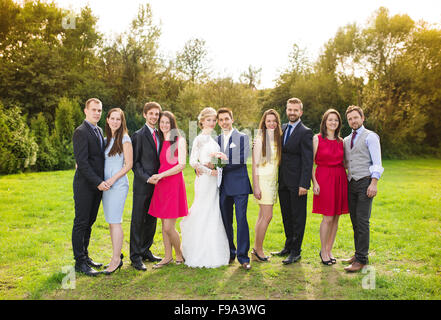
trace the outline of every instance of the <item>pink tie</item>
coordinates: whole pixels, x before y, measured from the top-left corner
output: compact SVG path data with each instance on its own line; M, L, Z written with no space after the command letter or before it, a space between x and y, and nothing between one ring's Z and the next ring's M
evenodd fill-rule
M154 142L155 142L156 149L158 152L158 145L156 135L156 130L154 130L152 135L153 135Z

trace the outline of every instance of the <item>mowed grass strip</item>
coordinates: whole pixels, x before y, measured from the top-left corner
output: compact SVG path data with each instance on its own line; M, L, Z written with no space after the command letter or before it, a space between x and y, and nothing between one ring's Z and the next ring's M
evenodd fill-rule
M73 283L67 279L62 267L73 267L74 263L71 245L71 235L74 212L72 188L73 170L0 176L0 299L254 299L441 299L441 173L441 159L419 159L398 161L384 161L385 172L379 184L379 192L374 201L371 220L370 262L372 267L367 273L347 274L340 262L331 267L322 265L318 254L320 249L319 228L322 216L312 213L312 192L308 196L308 215L301 262L284 267L279 257L272 257L269 263L252 263L252 270L248 272L241 269L239 263L215 269L194 269L179 264L153 271L151 263L147 263L148 271L140 272L132 268L129 261L129 238L132 197L131 188L126 203L123 219L125 263L121 271L110 276L88 277L77 274ZM89 253L95 261L109 263L112 251L108 227L101 208L93 228ZM353 233L349 215L342 215L333 252L338 260L353 255ZM277 203L265 240L264 247L267 254L281 249L285 239L279 205ZM255 222L258 215L258 206L250 195L248 209L251 243L253 248ZM189 205L194 201L194 172L188 165L184 172ZM163 255L161 224L159 220L152 250L155 254ZM62 289L62 283L74 285L75 289ZM134 174L129 173L130 188Z

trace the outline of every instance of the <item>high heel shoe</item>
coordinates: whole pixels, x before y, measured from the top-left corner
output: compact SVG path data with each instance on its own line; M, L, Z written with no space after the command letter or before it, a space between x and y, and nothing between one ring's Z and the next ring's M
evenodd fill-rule
M331 260L325 261L323 259L321 255L321 251L320 250L319 255L321 259L321 262L325 265L329 266L333 264Z
M181 264L185 263L185 258L182 258L182 260L176 260L175 264L177 265L181 265Z
M263 258L258 255L256 250L253 248L251 255L252 260L255 261L261 262L265 262L269 261L269 257L266 256L264 257Z
M123 265L123 257L124 257L122 253L120 257L120 262L117 268L116 268L112 271L108 271L106 270L102 272L106 275L110 275L114 273L115 271L120 270Z
M153 269L158 269L163 267L171 263L172 261L173 263L173 258L171 258L168 262L164 263L158 263L154 265L153 264Z
M122 253L121 252L120 259L122 260L124 257ZM110 264L108 264L103 267L106 269L108 268Z

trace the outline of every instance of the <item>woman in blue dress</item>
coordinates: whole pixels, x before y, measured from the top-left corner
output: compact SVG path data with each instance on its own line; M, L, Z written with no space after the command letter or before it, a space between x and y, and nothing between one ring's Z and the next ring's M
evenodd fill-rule
M113 108L107 113L105 128L106 135L105 144L105 163L104 172L106 183L111 186L109 190L104 192L102 199L104 215L109 227L113 250L112 259L104 273L109 275L123 266L123 256L121 252L123 241L123 232L121 224L125 201L127 197L129 188L127 173L132 168L133 162L133 151L130 137L128 136L126 122L124 112L119 108Z

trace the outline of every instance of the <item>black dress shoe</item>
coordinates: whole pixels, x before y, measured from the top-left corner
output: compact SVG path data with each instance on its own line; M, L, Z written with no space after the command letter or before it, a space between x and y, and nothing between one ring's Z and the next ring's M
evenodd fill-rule
M136 269L142 271L146 271L147 269L143 262L134 262L132 261L131 265Z
M279 252L271 252L271 255L280 256L288 256L290 254L290 250L289 250L285 248L283 249Z
M301 259L301 254L297 255L293 253L292 253L288 256L289 257L281 262L286 265L286 264L290 264L298 261Z
M90 267L87 262L83 262L81 263L75 264L75 271L90 276L96 276L100 274L101 273L97 271Z
M146 261L147 260L151 262L157 262L162 261L162 258L158 257L154 255L150 252L148 252L147 255L146 254L143 258L143 261Z
M100 268L104 265L102 263L98 263L94 262L91 258L88 257L86 260L86 263L92 268Z

